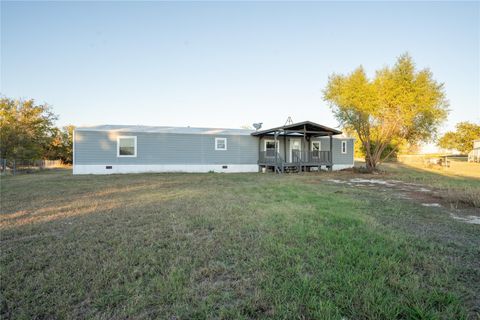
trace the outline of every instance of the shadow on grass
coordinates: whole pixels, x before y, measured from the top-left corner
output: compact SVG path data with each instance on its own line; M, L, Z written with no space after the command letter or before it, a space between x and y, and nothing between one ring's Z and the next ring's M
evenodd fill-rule
M432 171L435 169L424 168L410 164L404 163L385 163L380 167L386 168L387 172L391 172L399 175L405 177L415 180L420 180L433 182L437 182L443 185L448 185L452 186L459 185L466 185L475 186L480 188L480 179L470 176L458 175L453 172L448 172L440 171L443 169L438 169L438 171Z
M168 318L191 319L220 318L327 318L372 319L405 318L463 318L467 311L450 266L438 251L438 244L412 239L397 228L380 227L371 216L372 211L379 214L385 209L375 203L355 199L329 185L313 185L304 183L312 176L230 175L147 174L139 175L73 177L60 175L55 179L34 179L10 186L8 212L23 217L24 211L33 210L59 219L12 226L7 232L12 239L31 234L46 233L45 237L14 242L2 242L2 271L9 275L2 283L2 317L7 318ZM76 207L85 214L71 217L72 224L66 224L62 212L74 211ZM98 206L98 212L89 212L88 206ZM27 188L35 183L37 188Z

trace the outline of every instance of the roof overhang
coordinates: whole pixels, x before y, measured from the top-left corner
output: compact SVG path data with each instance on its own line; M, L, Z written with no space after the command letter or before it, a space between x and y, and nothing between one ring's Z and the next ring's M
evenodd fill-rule
M296 123L279 127L258 131L251 133L251 135L256 136L272 135L276 134L283 135L292 135L305 134L309 136L326 136L342 134L342 132L338 130L321 125L313 122L307 121Z

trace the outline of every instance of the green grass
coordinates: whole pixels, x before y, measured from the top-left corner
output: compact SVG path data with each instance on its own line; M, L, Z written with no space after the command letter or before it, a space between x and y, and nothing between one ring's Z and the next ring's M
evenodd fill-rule
M433 168L425 168L421 166L409 164L389 163L382 165L385 170L396 179L410 182L423 184L438 190L444 200L452 204L453 207L470 206L480 208L480 164L463 162L451 161L451 167L444 169L440 167Z
M479 189L480 187L480 178L475 177L480 174L480 164L474 163L465 163L466 168L461 168L464 170L456 172L449 169L443 169L439 167L436 169L423 168L423 167L405 164L395 163L387 163L380 166L397 179L421 183L442 188L462 188L471 187ZM470 172L471 176L466 176L466 172Z
M252 174L148 174L101 176L73 176L65 170L1 178L1 319L76 318L249 319L454 319L475 318L478 314L480 246L479 226L457 222L444 213L367 190L358 190L326 182L333 174L294 175ZM429 233L418 232L428 226Z

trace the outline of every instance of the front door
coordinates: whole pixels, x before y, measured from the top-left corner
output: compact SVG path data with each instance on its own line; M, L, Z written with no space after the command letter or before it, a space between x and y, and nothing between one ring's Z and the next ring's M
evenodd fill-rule
M301 155L301 139L297 138L291 138L290 141L290 150L289 154L290 158L289 157L289 162L296 162Z

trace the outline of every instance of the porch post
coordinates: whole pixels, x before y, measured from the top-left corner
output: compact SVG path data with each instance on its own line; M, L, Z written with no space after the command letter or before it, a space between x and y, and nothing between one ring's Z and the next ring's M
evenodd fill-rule
M303 132L303 141L304 147L303 145L303 150L304 158L303 156L304 162L308 161L307 145L306 140L306 125L304 125ZM304 165L304 172L306 172L306 165Z
M274 134L274 142L275 158L275 171L277 170L278 158L277 141L277 131L275 131Z
M332 171L333 165L333 152L332 139L332 135L333 134L329 133L329 137L330 151L329 155L330 165L329 171Z
M262 136L259 136L258 145L258 163L261 163L262 162L261 155L261 142ZM261 167L259 164L259 171L261 171Z

